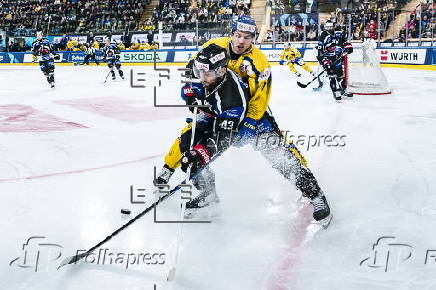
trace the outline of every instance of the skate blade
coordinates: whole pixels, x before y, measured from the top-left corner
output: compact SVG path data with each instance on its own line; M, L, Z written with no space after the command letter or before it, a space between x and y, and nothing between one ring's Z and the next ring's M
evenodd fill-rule
M315 221L314 223L318 225L324 229L327 229L331 223L333 216L331 213L330 215L323 219L319 221Z
M326 230L329 226L331 222L333 217L331 213L329 216L324 219L320 221L315 221L311 222L307 229L308 234L307 238L311 238L315 236L314 235L323 230Z
M200 208L186 209L185 213L184 218L188 220L209 220L218 218L221 214L221 210L218 204L213 204L215 205L211 205L204 207Z

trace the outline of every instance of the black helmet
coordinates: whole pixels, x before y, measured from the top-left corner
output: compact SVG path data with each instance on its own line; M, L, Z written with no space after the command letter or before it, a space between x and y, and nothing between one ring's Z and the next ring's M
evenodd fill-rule
M220 75L218 73L221 68L226 67L229 61L229 57L226 49L219 46L215 44L211 44L201 50L200 50L195 58L194 65L193 67L195 76L198 78L200 77L200 71L216 71L218 78Z

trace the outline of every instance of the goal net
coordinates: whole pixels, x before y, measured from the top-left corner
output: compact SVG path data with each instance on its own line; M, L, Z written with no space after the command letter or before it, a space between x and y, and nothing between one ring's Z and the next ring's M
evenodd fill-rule
M355 94L368 95L390 94L391 92L386 77L380 67L379 56L376 50L376 44L374 40L369 39L364 41L362 45L354 45L353 43L354 50L352 54L346 56L344 60L344 68L347 86L347 92Z

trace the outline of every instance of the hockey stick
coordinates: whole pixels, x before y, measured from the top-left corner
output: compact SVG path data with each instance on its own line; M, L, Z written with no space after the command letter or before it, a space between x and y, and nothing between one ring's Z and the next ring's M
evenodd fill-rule
M317 76L313 77L313 79L308 82L309 83L304 84L298 81L297 80L297 85L302 88L306 88L307 86L317 79L326 71L325 67ZM332 65L336 65L347 53L343 53Z
M79 254L65 258L62 263L58 267L58 269L66 265L75 264L82 259L89 255L98 248L116 236L122 231L146 214L152 210L160 203L168 198L183 187L181 186L185 184L191 179L195 178L202 170L204 167L198 170L190 179L186 179L184 180L166 194L161 196L151 205L145 209L140 213L132 219L109 235L104 239L88 250L85 253ZM210 164L219 157L225 151L222 151L213 156L211 160L208 164ZM174 272L175 275L175 269Z
M180 219L181 223L180 223L175 244L176 242L176 249L173 264L170 268L167 277L167 281L173 281L175 277L176 271L176 267L178 259L180 244L182 240L183 222L185 214L186 206L186 201L183 201L182 204ZM193 114L194 120L192 124L191 135L190 146L190 150L192 150L194 142L195 136L197 119L198 107L194 107ZM192 165L190 165L187 170L186 173L186 179L184 180L190 180L191 171Z
M178 191L182 187L179 185L174 188L164 195L159 197L159 199L152 204L152 205L148 207L132 219L109 235L103 240L88 250L84 253L69 257L63 260L63 261L58 267L58 269L66 265L76 263L89 255L95 250L110 240L137 220L156 207L160 203ZM187 180L184 180L181 184L185 184Z
M304 84L299 81L297 81L297 85L302 88L305 88L315 80L322 75L325 71L325 69L323 69L317 76L313 77L313 79L308 82L309 83Z
M59 265L57 269L58 269L66 265L72 264L76 264L77 262L91 254L94 251L101 246L106 243L136 221L146 214L152 210L160 203L168 198L183 187L180 185L183 185L190 181L185 179L170 191L164 195L160 196L158 200L157 200L151 205L125 224L106 237L106 238L88 250L84 253L73 256L68 257ZM208 164L210 164L223 153L222 152L215 155ZM201 168L193 175L191 179L196 177L202 170L204 168Z
M111 70L109 70L108 74L106 76L104 83L106 83L109 76L111 72Z

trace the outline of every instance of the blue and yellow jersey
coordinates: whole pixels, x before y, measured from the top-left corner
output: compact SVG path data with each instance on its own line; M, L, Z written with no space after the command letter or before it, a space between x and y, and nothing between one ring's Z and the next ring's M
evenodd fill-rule
M301 58L301 54L297 48L292 47L284 49L280 55L280 60L286 60L284 61L294 62Z
M266 57L259 48L252 46L248 51L242 54L236 59L230 59L227 68L233 71L243 79L248 84L250 92L250 99L248 103L246 117L249 117L255 120L260 120L267 109L271 94L271 84L272 78L270 65ZM206 47L211 44L215 44L226 49L230 55L231 37L223 37L209 40L202 47Z

